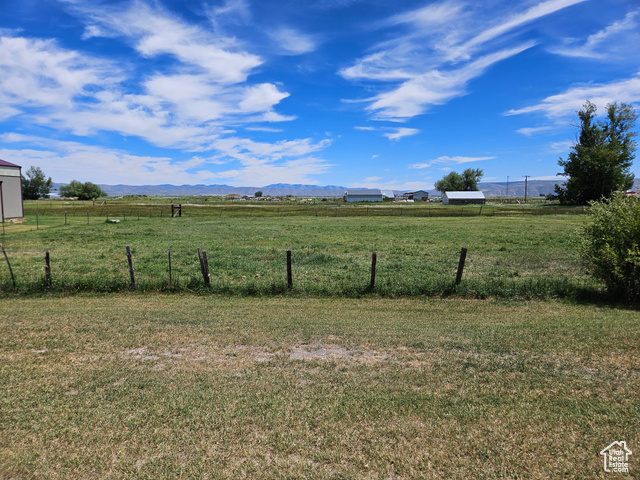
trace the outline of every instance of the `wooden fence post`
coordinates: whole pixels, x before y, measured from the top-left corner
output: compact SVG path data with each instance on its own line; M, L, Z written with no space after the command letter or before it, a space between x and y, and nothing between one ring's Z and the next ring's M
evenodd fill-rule
M201 271L205 285L210 288L210 279L207 259L206 258L206 252L199 247L198 249L198 253L201 269Z
M459 262L457 274L455 283L458 285L461 283L462 276L466 258L467 251L467 247L462 247Z
M169 245L168 250L168 257L169 275L169 285L171 288L172 284L172 273L171 254L171 249Z
M376 270L377 257L377 253L373 251L372 255L371 274L370 286L370 290L374 290L375 286Z
M130 289L132 290L136 290L135 278L131 252L130 247L129 245L126 245L126 252L128 261L128 265L130 274Z
M292 273L291 254L291 250L287 250L286 252L287 264L287 284L289 289L292 289L293 285L292 278Z
M50 257L50 253L47 249L47 251L45 251L45 281L47 288L51 288L51 276Z
M1 249L7 264L10 274L14 288L16 285L15 278L6 252L2 243L0 243L0 249ZM4 226L4 221L3 224Z

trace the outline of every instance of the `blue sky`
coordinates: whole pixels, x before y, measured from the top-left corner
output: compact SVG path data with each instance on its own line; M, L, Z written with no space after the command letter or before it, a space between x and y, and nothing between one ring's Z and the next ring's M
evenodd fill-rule
M552 179L559 172L558 157L565 157L575 139L576 112L588 98L603 111L608 102L640 103L640 3L636 0L447 0L443 1L387 0L0 0L0 158L24 167L39 166L58 183L77 179L106 184L221 184L248 186L288 183L424 190L451 170L483 168L486 181L521 181L523 175Z

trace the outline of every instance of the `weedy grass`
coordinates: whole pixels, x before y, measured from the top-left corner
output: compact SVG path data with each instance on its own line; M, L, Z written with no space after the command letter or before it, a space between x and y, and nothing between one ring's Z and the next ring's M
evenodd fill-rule
M2 238L15 274L16 284L14 288L5 264L0 262L0 294L91 291L102 292L122 291L130 288L125 246L131 245L137 286L140 291L160 292L183 291L253 296L278 295L288 292L286 274L286 250L291 248L293 261L293 294L303 295L356 297L372 293L390 297L423 295L439 296L548 298L559 297L579 299L601 295L601 285L591 280L582 270L576 251L576 233L587 221L583 216L445 217L325 217L303 216L277 217L140 217L129 217L116 224L93 218L68 217L66 226L55 216L39 217L37 228L32 214L25 223L13 226ZM211 289L205 288L197 252L198 248L206 250L211 278ZM461 247L466 247L468 252L462 284L454 285ZM51 254L51 287L46 285L44 277L44 250ZM370 289L371 257L374 250L377 254L376 284L373 293ZM171 279L169 275L169 246L171 250Z
M502 301L410 299L368 299L173 295L133 294L26 297L3 299L0 316L0 478L24 479L113 478L434 478L605 478L599 451L614 440L625 440L634 453L639 450L640 413L640 313L628 307L585 305L556 301ZM637 463L632 461L630 475L637 475Z

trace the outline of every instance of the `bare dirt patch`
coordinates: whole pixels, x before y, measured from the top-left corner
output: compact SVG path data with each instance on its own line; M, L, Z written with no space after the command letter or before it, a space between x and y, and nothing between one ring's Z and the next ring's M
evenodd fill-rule
M320 340L315 340L312 344L300 345L294 345L290 347L289 359L294 360L334 360L338 359L345 360L356 360L366 362L382 361L388 359L390 356L383 352L379 352L371 350L350 350L338 344L325 344Z
M245 345L194 344L178 347L163 346L158 348L153 348L145 346L121 351L119 357L136 361L143 365L147 365L154 369L163 369L173 366L195 364L211 368L230 369L235 370L249 367L258 363L270 362L276 359L299 361L334 361L370 363L388 360L393 357L386 352L361 349L349 349L337 343L325 343L321 340L316 340L312 343L291 345L286 347L273 347Z

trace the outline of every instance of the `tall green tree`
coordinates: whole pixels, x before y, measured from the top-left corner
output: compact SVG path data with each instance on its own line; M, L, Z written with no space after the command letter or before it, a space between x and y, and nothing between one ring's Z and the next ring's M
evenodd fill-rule
M483 169L473 169L469 168L464 171L462 175L464 180L464 186L463 191L477 191L479 190L477 185L483 176Z
M470 168L465 170L462 174L455 172L451 172L434 184L435 188L439 191L443 193L446 191L477 191L478 189L477 184L483 176L483 170L479 169L472 169Z
M91 182L81 182L73 179L68 185L61 186L59 189L61 195L67 197L76 197L80 200L89 200L108 195L99 187L99 186Z
M25 173L26 177L22 177L22 189L24 198L30 200L36 200L42 197L46 197L50 192L53 187L53 183L51 177L47 178L43 171L38 167L31 166Z
M588 100L581 110L577 112L580 121L578 143L574 145L566 160L560 159L558 163L565 170L559 174L568 177L564 185L555 185L555 193L561 202L567 204L583 204L603 198L610 198L613 193L619 190L626 190L633 185L634 175L630 170L635 155L636 145L635 138L636 134L633 129L637 116L631 104L615 103L607 105L606 120L596 120L597 107Z

